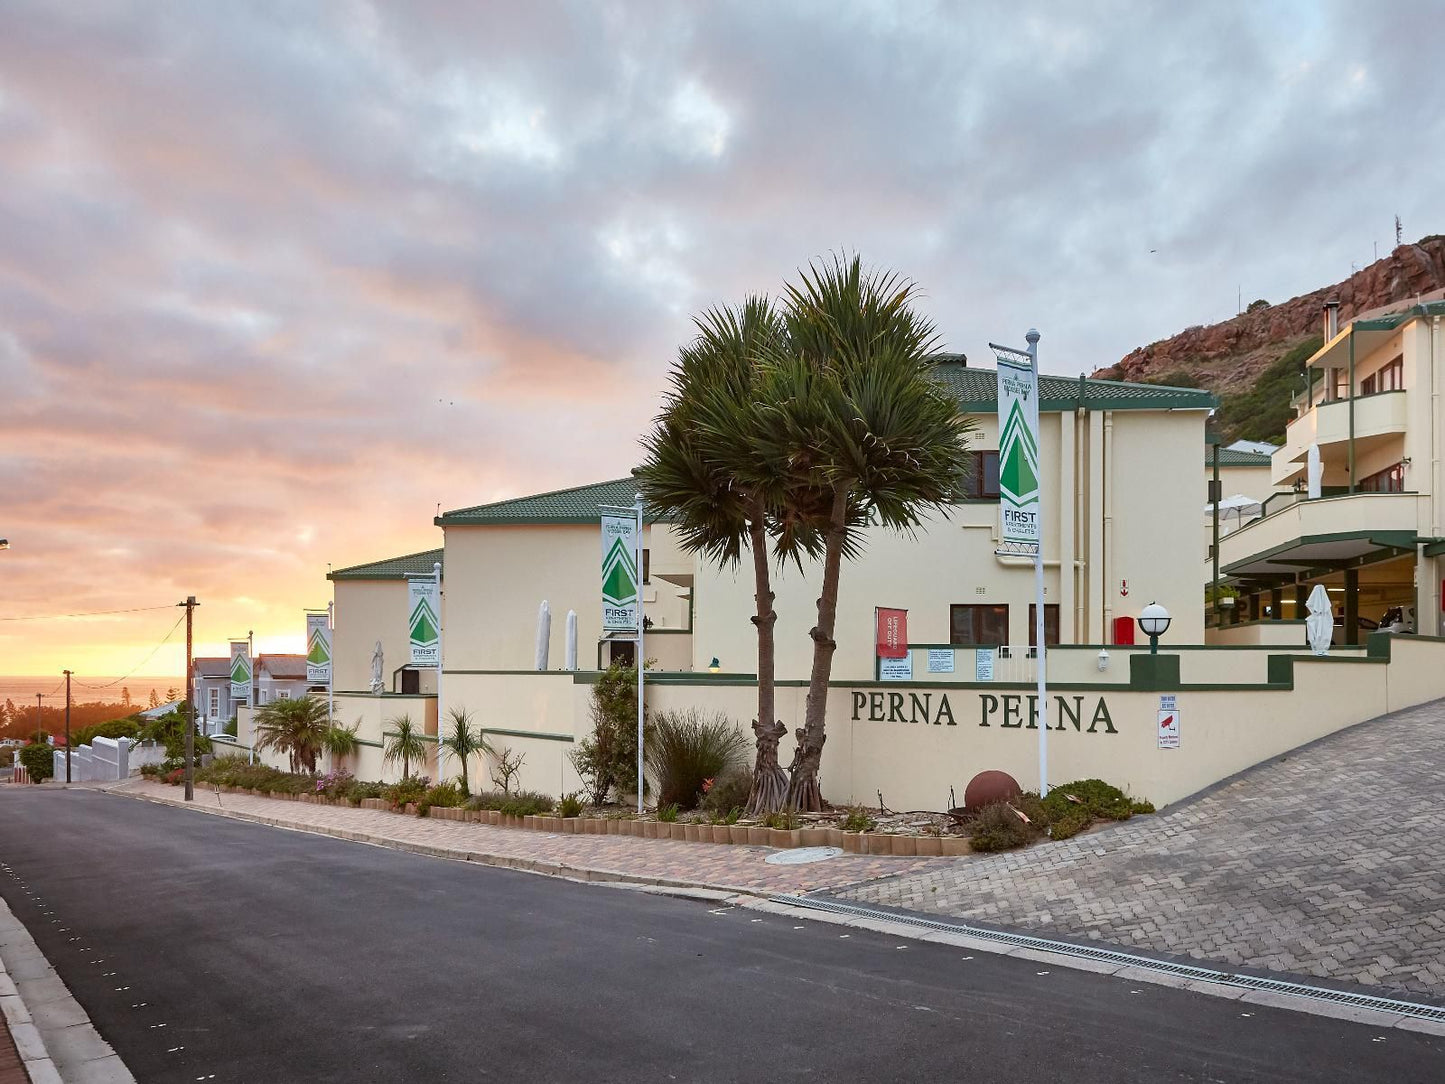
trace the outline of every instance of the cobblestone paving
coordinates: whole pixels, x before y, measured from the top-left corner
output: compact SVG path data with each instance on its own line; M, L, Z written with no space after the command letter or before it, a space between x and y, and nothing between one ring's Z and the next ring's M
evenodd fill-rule
M798 893L847 887L873 879L943 867L958 859L842 855L822 862L793 866L766 864L771 848L604 836L557 834L403 816L387 812L318 805L235 794L219 795L198 786L193 807L207 812L219 808L279 826L302 828L413 849L446 852L450 856L564 873L616 875L616 879L647 880L755 893ZM183 805L180 788L146 781L109 788L118 793Z
M1360 725L1247 775L1172 814L1135 818L1119 826L1025 852L979 858L838 893L843 898L1229 963L1445 998L1445 700Z

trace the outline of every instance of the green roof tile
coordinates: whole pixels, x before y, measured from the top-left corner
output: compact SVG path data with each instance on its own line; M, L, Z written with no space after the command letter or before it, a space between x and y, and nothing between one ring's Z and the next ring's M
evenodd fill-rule
M563 524L595 524L599 519L599 506L631 507L639 490L636 480L629 477L450 511L436 518L435 522L442 526L552 523ZM655 521L652 516L646 516L649 522Z
M441 548L335 570L327 575L329 580L394 579L405 579L412 576L432 574L436 563L444 561L444 552Z
M1221 467L1269 467L1273 461L1270 456L1257 453L1221 448L1219 452L1219 462ZM1206 448L1204 459L1206 466L1212 466L1212 452Z
M1074 378L1040 375L1040 409L1045 412L1071 410L1081 406L1093 409L1124 410L1209 409L1217 406L1217 399L1208 390L1084 378ZM940 355L936 367L937 380L955 397L963 410L980 413L997 412L997 374L995 369L970 368L955 359L959 355Z

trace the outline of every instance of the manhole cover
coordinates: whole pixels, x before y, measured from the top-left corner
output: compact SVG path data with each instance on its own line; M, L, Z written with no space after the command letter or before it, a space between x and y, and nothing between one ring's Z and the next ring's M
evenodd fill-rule
M806 847L779 851L768 856L765 861L770 864L788 865L807 864L827 860L842 854L842 849L834 847Z

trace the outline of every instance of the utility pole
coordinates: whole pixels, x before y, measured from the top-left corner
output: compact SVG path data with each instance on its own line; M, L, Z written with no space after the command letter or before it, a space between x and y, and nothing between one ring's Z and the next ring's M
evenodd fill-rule
M193 679L193 612L198 604L194 596L188 596L185 602L178 604L186 609L186 724L184 739L185 772L184 779L184 801L189 802L194 800L194 748L195 714Z
M65 758L66 764L66 784L71 783L71 678L72 670L63 670L66 680L66 701L65 724L66 746Z
M37 734L44 729L43 722L42 703L44 694L37 693Z

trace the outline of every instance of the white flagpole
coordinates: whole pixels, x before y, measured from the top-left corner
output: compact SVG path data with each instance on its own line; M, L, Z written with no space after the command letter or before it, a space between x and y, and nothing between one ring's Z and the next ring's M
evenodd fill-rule
M328 632L331 642L328 653L331 657L328 666L328 681L327 685L328 705L328 726L335 726L334 715L334 599L328 602L327 613L327 624ZM332 757L331 770L336 771L335 757Z
M253 631L248 630L248 662L251 668L251 680L248 695L248 706L251 716L252 731L251 729L248 763L255 764L255 718L257 706L255 662L254 657Z
M637 811L640 815L643 810L644 770L644 685L645 659L644 646L645 612L643 592L643 499L641 494L636 494L634 507L636 516L635 554L637 614L636 651L635 665L637 680Z
M1047 758L1048 719L1046 669L1043 507L1044 502L1042 439L1039 435L1039 464L1038 477L1039 495L1037 521L1038 525L1038 550L1034 558L1036 595L1035 614L1036 666L1039 727L1039 793L1041 798L1048 793ZM1033 376L1034 394L1030 409L1033 416L1035 433L1039 432L1039 395L1037 345L1041 334L1035 329L1030 329L1026 337Z
M440 784L443 780L443 770L444 748L442 741L444 735L443 712L443 676L444 672L442 600L442 564L435 561L433 572L436 584L437 606L437 651L438 655L437 668L437 748L436 752L437 776L435 783Z

